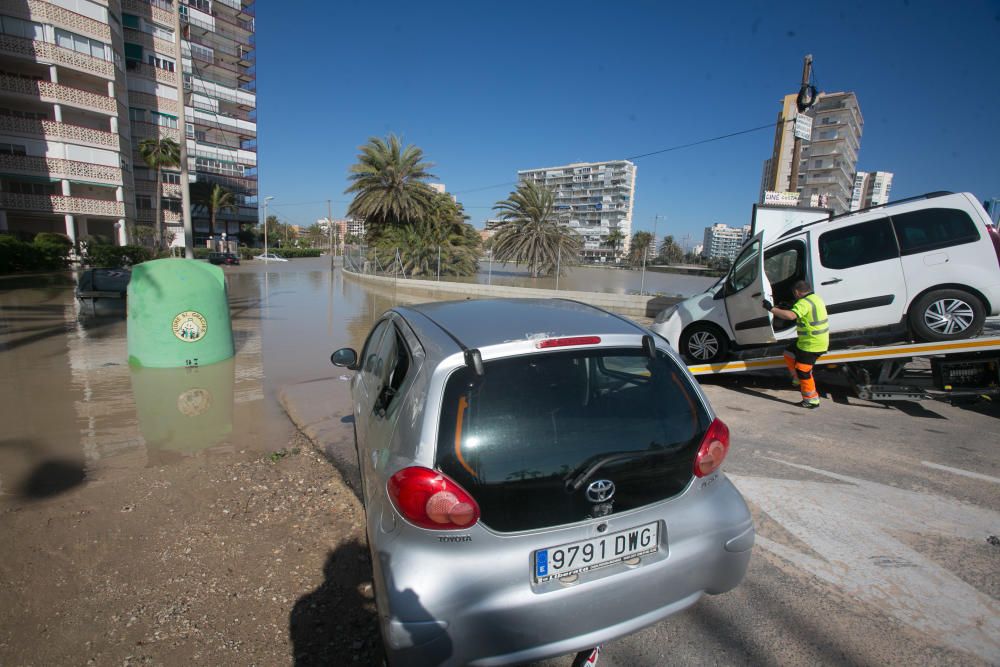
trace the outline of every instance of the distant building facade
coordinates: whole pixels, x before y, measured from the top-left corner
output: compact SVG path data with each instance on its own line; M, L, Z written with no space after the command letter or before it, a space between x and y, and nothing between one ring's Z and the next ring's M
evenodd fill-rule
M721 223L718 223L704 229L704 241L701 255L708 259L724 257L730 260L734 260L739 250L746 241L750 232L750 226L736 227L731 227Z
M881 205L888 203L890 190L893 178L893 173L880 171L874 172L860 172L856 173L849 210L854 211L864 208Z
M812 119L811 138L803 140L798 170L798 183L794 191L800 194L802 202L811 202L813 197L827 196L828 207L840 214L850 209L857 163L864 122L855 92L837 92L833 93L820 93L814 106L804 113ZM778 118L772 155L763 165L759 203L764 203L764 192L792 192L790 185L794 138L794 119L797 113L795 102L797 94L785 96Z
M583 243L579 257L584 261L593 262L614 261L628 252L631 236L636 174L636 165L626 160L604 162L578 163L554 167L518 171L518 181L532 182L550 189L554 193L556 210L562 217L562 223L580 235ZM612 243L609 237L615 230L623 235L619 243Z

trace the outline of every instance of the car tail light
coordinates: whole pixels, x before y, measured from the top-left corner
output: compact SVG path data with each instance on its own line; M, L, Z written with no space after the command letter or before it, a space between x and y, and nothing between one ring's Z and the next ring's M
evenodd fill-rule
M600 336L578 336L576 337L569 337L548 339L540 340L537 344L537 348L542 349L560 347L600 344L601 340Z
M998 259L998 263L1000 263L1000 234L999 230L988 223L986 225L987 233L991 240Z
M697 477L705 477L720 467L728 452L730 443L729 429L720 419L714 419L704 436L699 450L695 458L694 473Z
M410 467L399 471L390 478L387 487L389 495L395 507L408 521L422 528L441 530L466 528L476 523L481 515L478 506L474 499L456 483L440 472L421 467Z

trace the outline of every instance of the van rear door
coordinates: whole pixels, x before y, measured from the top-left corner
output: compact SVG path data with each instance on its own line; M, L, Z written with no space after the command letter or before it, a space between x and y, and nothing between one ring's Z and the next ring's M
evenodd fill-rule
M770 313L763 309L762 302L771 289L763 269L763 231L754 236L744 247L735 260L723 287L727 316L736 341L739 345L756 345L769 343L775 340Z

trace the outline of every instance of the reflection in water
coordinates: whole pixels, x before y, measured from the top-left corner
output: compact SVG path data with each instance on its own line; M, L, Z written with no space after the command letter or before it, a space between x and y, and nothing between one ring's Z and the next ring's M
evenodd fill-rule
M148 447L187 452L196 452L221 442L233 431L234 379L235 359L231 358L214 364L192 368L153 368L131 367L131 383L140 431Z

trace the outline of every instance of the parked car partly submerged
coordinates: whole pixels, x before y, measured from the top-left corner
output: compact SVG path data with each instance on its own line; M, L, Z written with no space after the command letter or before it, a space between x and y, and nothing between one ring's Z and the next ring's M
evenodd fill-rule
M239 256L233 253L211 252L208 258L210 263L217 265L239 265L240 261Z
M1000 315L1000 237L977 199L969 193L935 193L792 227L769 239L762 232L750 239L737 256L728 275L707 290L661 312L651 327L692 363L723 362L734 348L765 346L796 338L795 322L772 317L760 307L763 298L776 303L792 303L792 286L800 279L808 280L827 305L833 345L876 339L884 343L909 340L944 341L976 336L981 333L986 315Z
M286 262L290 260L273 253L263 253L256 256L255 259L258 260L274 261L279 262Z
M334 352L332 362L357 371L352 381L356 440L378 612L387 655L392 664L510 664L570 653L637 631L695 603L703 595L732 590L745 576L755 532L744 499L719 469L729 449L729 430L714 414L704 394L666 343L632 322L584 304L561 300L482 300L399 306L383 315L369 335L360 356L350 347Z

